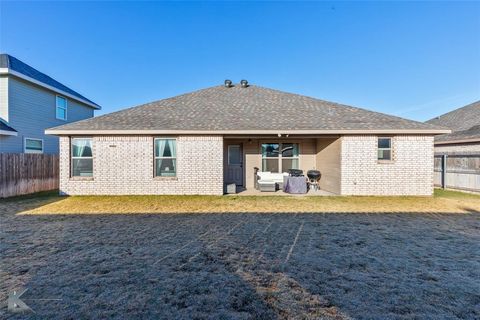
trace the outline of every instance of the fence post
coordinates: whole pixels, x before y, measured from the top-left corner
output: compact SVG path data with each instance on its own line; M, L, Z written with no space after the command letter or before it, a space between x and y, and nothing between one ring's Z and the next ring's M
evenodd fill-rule
M444 154L442 156L442 182L441 180L442 188L445 189L446 189L446 182L447 164L447 156L448 155Z

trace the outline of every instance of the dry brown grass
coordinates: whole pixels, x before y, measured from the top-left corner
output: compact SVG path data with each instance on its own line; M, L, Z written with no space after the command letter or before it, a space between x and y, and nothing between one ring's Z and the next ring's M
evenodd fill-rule
M56 201L49 201L48 203L20 213L25 214L104 214L117 213L121 214L132 213L213 213L240 212L272 213L285 212L369 212L373 213L388 212L444 212L453 213L480 212L480 195L469 194L450 191L436 190L434 197L323 197L307 196L303 197L253 196L87 196L57 197Z
M480 276L480 213L455 214L422 213L330 214L257 214L253 213L209 214L143 214L93 215L83 214L57 215L16 215L20 211L32 210L65 200L76 201L82 213L91 207L94 199L61 198L54 193L0 200L0 301L6 301L9 292L22 288L29 289L22 297L35 312L21 317L36 319L104 319L110 318L195 319L291 319L337 319L346 316L356 319L480 319L478 287ZM433 201L456 200L465 205L478 201L478 197L453 193L438 192ZM284 203L328 201L337 205L339 201L369 201L365 198L326 199L274 198L270 201ZM125 201L122 197L106 198L104 205ZM0 309L0 319L11 318L5 307ZM232 199L225 197L224 201L241 203L255 199ZM62 298L58 301L38 300L44 298Z

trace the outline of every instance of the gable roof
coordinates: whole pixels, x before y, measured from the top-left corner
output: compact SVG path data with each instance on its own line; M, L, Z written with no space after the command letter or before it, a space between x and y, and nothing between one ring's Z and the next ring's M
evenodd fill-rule
M238 85L231 87L217 86L150 103L78 122L68 124L47 130L48 134L166 134L184 133L199 134L205 133L231 134L254 133L258 134L319 133L369 133L373 132L392 133L410 131L418 133L445 133L450 131L436 126L384 114L295 94L288 93L252 85L245 88Z
M99 105L88 99L82 95L59 82L47 75L30 66L18 59L8 54L0 54L0 69L6 69L5 73L14 75L29 81L48 88L61 94L64 94L96 109L102 109Z
M480 101L478 101L468 105L457 109L427 121L430 124L444 126L450 128L453 132L450 134L440 135L435 138L435 143L453 143L457 142L480 141Z

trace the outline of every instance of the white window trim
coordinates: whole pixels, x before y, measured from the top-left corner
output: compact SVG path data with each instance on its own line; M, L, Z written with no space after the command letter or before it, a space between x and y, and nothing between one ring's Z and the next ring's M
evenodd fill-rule
M64 121L67 121L68 117L68 99L65 97L60 95L56 95L55 102L55 115L56 119ZM59 118L57 115L57 109L59 108L65 110L65 118ZM65 100L65 108L61 107L58 106L58 98L61 98Z
M381 136L377 137L377 161L382 162L392 162L393 160L393 138L391 137L390 137ZM380 139L389 139L390 141L390 148L382 148L378 147L378 143ZM390 159L379 159L378 155L378 151L385 151L388 150L390 151Z
M173 159L177 160L178 156L178 154L177 153L175 157L157 157L156 154L156 141L159 140L174 140L175 142L175 147L177 152L177 146L178 146L177 142L177 138L171 137L155 137L154 140L153 146L154 164L153 168L155 178L176 178L177 176L178 171L176 166L175 171L175 175L173 176L165 176L157 175L156 168L156 160L159 159Z
M262 167L261 169L263 173L264 171L263 164L263 160L273 160L277 159L279 163L278 165L279 169L279 173L283 173L284 172L282 166L283 166L282 161L283 159L287 159L298 160L298 165L299 169L301 167L300 160L300 156L301 152L300 147L301 144L298 142L261 142L260 147L260 153L263 144L277 144L279 145L279 149L280 151L278 157L264 157L262 152L262 155L261 153ZM282 157L281 153L282 145L284 144L297 144L298 148L298 156L294 157Z
M42 139L26 137L24 137L24 153L40 154L44 153L44 140ZM27 140L31 140L40 141L42 142L42 149L41 151L37 150L27 150L26 142Z
M94 150L93 149L93 138L91 137L76 137L70 139L70 177L73 178L93 178L94 167L93 154ZM73 154L73 141L76 140L80 140L82 139L90 139L92 142L92 156L90 157L74 157ZM73 167L74 159L92 159L92 176L76 176L73 174L74 170Z

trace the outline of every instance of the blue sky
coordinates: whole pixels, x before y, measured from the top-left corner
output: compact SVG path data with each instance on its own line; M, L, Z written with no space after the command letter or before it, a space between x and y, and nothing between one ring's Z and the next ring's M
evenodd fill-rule
M248 79L251 83L361 107L422 121L480 99L480 2L164 2L1 2L0 6L0 51L9 53L62 82L103 106L101 114L222 83L224 79Z

